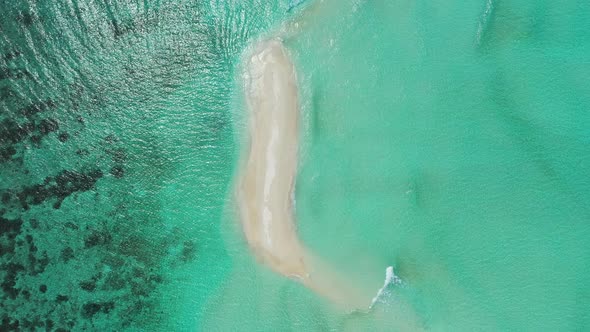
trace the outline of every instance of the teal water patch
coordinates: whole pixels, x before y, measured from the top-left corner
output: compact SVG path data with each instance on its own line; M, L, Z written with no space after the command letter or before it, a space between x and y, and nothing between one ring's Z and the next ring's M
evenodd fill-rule
M297 209L301 232L307 242L347 273L364 282L377 283L385 266L393 263L405 286L394 292L391 301L409 306L419 325L430 330L499 330L576 329L589 323L583 308L588 305L588 248L583 244L590 231L586 202L590 197L587 177L590 158L588 151L590 91L580 79L590 68L585 58L590 43L582 27L590 23L590 7L573 1L561 6L547 2L511 1L433 4L398 1L390 2L352 1L343 3L327 2L322 9L303 20L301 32L289 40L300 73L307 127L303 161L297 184ZM388 319L402 321L407 318L394 312Z

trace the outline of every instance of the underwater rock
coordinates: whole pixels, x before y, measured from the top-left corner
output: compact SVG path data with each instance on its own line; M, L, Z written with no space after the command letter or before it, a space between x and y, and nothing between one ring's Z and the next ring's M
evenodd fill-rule
M103 288L103 290L118 290L122 289L127 285L127 281L120 275L116 273L111 273L106 279L105 284Z
M74 250L70 247L66 247L61 251L61 255L60 256L63 261L67 263L67 262L75 257L74 252Z
M16 96L15 92L13 90L6 86L5 86L1 88L0 89L0 100L4 100L9 98L12 97Z
M48 100L37 102L38 103L33 103L25 107L20 110L20 113L26 117L29 118L35 115L40 112L42 112L48 109L56 107L56 103L51 99L46 99Z
M96 169L86 173L82 173L74 171L64 170L55 177L47 177L43 184L37 184L23 188L21 192L17 194L18 200L23 208L27 209L29 204L34 205L38 205L49 199L58 199L53 208L59 208L63 200L75 192L84 192L92 189L96 182L104 176L101 170Z
M95 246L102 245L110 243L110 242L112 238L110 234L106 231L102 231L94 230L84 240L85 248L90 248Z
M125 150L121 148L117 148L119 149L109 150L107 151L111 156L113 162L118 164L122 164L126 161L127 157Z
M29 27L34 23L38 21L38 17L33 13L29 12L25 12L21 11L16 18L16 20L24 25L25 27Z
M91 318L95 315L100 312L105 313L109 313L115 307L115 303L113 301L109 301L107 302L90 302L83 305L82 310L82 317L86 318L87 319Z
M23 222L22 219L18 219L12 220L1 217L0 218L0 236L5 235L6 235L13 238L20 233Z
M89 292L93 292L96 288L96 280L92 279L91 280L85 281L80 282L79 284L81 289L82 289Z
M40 144L42 140L42 137L38 135L32 135L30 138L30 140L34 145L38 147Z
M33 77L33 75L28 71L24 69L12 69L5 67L0 67L0 80L9 79L21 79L25 77Z
M184 262L188 262L192 260L193 260L196 254L196 246L194 242L192 241L186 241L183 243L182 254L181 252L182 261Z
M10 202L11 198L11 195L9 190L8 192L4 192L1 197L1 200L3 204L8 204Z
M4 293L4 296L14 300L18 295L21 290L16 288L16 281L17 277L20 272L25 271L25 267L23 265L15 263L9 263L2 267L6 271L6 275L3 281L0 285Z
M68 296L59 294L60 295L57 295L55 300L57 303L61 303L66 302L70 299L69 298Z
M0 163L10 160L17 152L15 148L12 146L8 146L10 147L0 149Z
M17 57L21 56L23 54L18 50L12 50L14 51L10 51L6 53L5 53L3 57L6 62L10 61L16 58Z
M4 315L0 324L0 331L20 331L19 324L20 326L19 321Z
M11 72L9 68L5 67L0 67L0 80L5 80L3 79L11 78L12 73Z
M134 31L135 27L135 23L131 21L132 22L122 22L120 23L116 21L118 20L112 19L110 22L112 32L115 39L117 39L129 33Z
M30 275L34 276L43 273L48 265L50 261L46 251L42 253L41 258L36 258L32 253L34 252L30 252L29 254L29 258L31 266ZM36 247L32 246L33 247L37 250Z
M61 205L63 201L64 200L60 199L58 200L52 205L53 209L60 209Z
M72 230L77 230L80 228L77 225L72 222L67 222L64 224L64 228L65 227Z
M69 137L69 134L66 132L61 132L58 136L59 141L63 143L67 141L68 141Z
M119 179L123 177L124 175L124 170L122 166L118 165L111 167L110 174L112 175L116 178Z
M41 134L47 134L55 131L58 130L59 126L57 120L53 119L43 119L37 128Z
M20 124L13 120L9 119L4 119L0 124L0 145L8 144L12 143L13 144L23 141L30 134L34 131L35 127L34 122L29 122L22 124Z
M111 134L108 135L104 137L104 141L109 144L112 144L118 141L118 139L115 135Z
M39 221L36 219L30 219L29 222L32 229L37 229L39 226Z

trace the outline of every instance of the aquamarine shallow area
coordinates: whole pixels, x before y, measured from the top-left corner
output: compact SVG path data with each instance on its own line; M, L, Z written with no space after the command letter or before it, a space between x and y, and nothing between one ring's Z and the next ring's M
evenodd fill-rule
M14 1L0 2L0 330L103 331L400 331L422 329L437 331L580 331L590 325L590 247L587 243L590 233L590 86L586 82L590 74L590 5L582 1L485 0L469 2L339 0L225 1ZM296 186L297 229L306 245L354 281L380 289L386 266L393 265L404 284L389 287L372 311L345 313L292 280L277 275L256 262L243 239L234 214L233 187L245 125L240 64L249 45L260 38L281 35L297 67L302 103L301 161Z
M562 3L519 1L446 2L439 4L403 1L380 2L324 2L302 18L300 33L289 40L300 72L308 126L303 161L297 185L297 209L302 235L312 245L361 281L382 278L382 268L393 263L406 286L392 291L390 302L402 301L411 308L422 327L431 330L578 330L590 324L586 309L589 303L589 225L590 175L590 86L584 82L590 68L587 58L590 42L584 27L590 24L590 5L572 1ZM405 320L401 314L391 320Z

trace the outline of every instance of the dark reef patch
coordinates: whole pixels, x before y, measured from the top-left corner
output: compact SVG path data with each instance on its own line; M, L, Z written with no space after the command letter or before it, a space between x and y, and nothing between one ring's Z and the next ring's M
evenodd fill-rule
M55 300L57 303L61 303L69 301L69 297L65 295L60 295L62 294L58 295L57 295Z
M42 253L40 258L37 258L35 254L34 254L37 250L35 246L31 244L31 246L28 257L30 266L29 267L29 274L33 276L43 273L48 265L50 261L46 251ZM31 250L35 247L35 251Z
M21 272L25 271L25 267L23 265L14 263L9 263L2 266L2 270L6 272L3 280L0 286L3 291L3 297L5 298L16 299L21 289L16 288L16 281L18 276Z
M35 13L31 12L22 11L20 12L19 12L16 18L16 20L28 28L29 27L33 24L39 20L39 18Z
M79 226L78 226L72 222L66 222L64 225L64 227L69 229L72 230L78 230L79 228Z
M0 123L0 164L6 162L11 161L22 162L22 156L16 157L23 148L22 143L29 141L36 147L39 147L43 138L49 134L58 130L59 126L58 120L53 118L44 118L39 115L50 109L54 109L58 105L51 99L49 98L42 101L34 102L20 109L10 117L5 117ZM8 111L5 115L12 115Z
M6 67L0 67L0 80L13 79L15 79L32 78L33 76L28 70L22 69L13 69Z
M79 285L81 289L87 292L93 292L96 290L98 282L101 280L103 274L100 272L96 273L91 279L83 281L80 282Z
M10 69L6 67L0 67L0 80L2 80L7 79L12 77L12 73Z
M34 135L30 137L30 141L37 147L39 147L42 140L42 137L38 135Z
M90 302L83 305L81 315L82 313L82 317L87 318L91 318L95 315L101 312L104 313L109 313L115 307L115 303L112 301L108 301L110 302Z
M92 230L90 234L86 236L84 240L84 244L85 248L89 248L110 243L112 238L110 233L107 231Z
M40 133L44 135L46 135L55 131L59 129L59 124L57 120L53 119L43 119L37 128Z
M118 138L114 135L112 134L110 134L104 137L104 141L109 144L112 144L118 142Z
M0 326L0 331L7 331L5 332L12 331L21 331L20 327L20 323L19 321L9 317L7 315L3 315L2 320Z
M113 19L110 21L110 25L114 36L116 40L117 39L121 37L130 31L130 29L125 25L118 23L117 20Z
M63 143L67 142L69 138L69 134L66 132L61 132L58 136L59 141Z
M20 124L15 121L11 119L4 119L0 124L0 147L4 147L10 144L14 144L23 141L29 134L33 133L36 125L32 122L28 122Z
M29 220L29 223L32 229L37 229L39 226L39 221L36 219L33 218Z
M124 149L120 148L115 149L111 150L106 150L106 152L110 155L113 162L117 164L123 164L127 159L127 155Z
M120 290L126 287L128 283L124 278L117 274L111 273L106 279L104 285L103 290Z
M12 97L16 96L16 94L10 87L4 86L0 88L0 100L5 100Z
M13 50L5 53L4 52L3 58L5 62L8 62L16 58L21 56L23 54L18 50Z
M17 153L16 149L12 146L8 146L10 147L2 148L0 150L0 162L8 161L9 160Z
M88 150L86 149L79 149L75 151L78 156L88 156L90 154Z
M47 100L34 103L31 104L21 109L20 112L24 117L30 118L36 115L38 114L36 113L47 111L45 110L51 109L56 107L56 103L51 99L47 99Z
M112 175L116 178L120 179L121 178L124 176L124 171L123 167L119 165L116 165L111 168L110 173Z
M75 258L74 250L70 247L65 247L61 252L60 258L66 263L70 260L74 258Z
M98 168L85 173L74 171L64 170L54 177L49 176L45 178L44 183L25 187L16 195L20 204L23 209L28 209L29 205L38 205L50 199L55 200L53 207L58 209L64 199L77 192L85 192L91 190L99 179L103 177L103 173Z
M4 192L1 196L1 198L2 204L8 204L10 202L11 198L11 194L10 190L6 192Z
M81 289L88 292L93 292L96 288L97 285L95 284L97 283L96 279L90 279L92 280L83 281L79 283Z
M194 242L192 241L185 241L183 244L181 258L185 263L194 259L196 255L196 246Z
M6 236L13 239L20 233L23 222L21 219L11 220L0 217L0 236Z
M50 331L52 330L54 326L54 322L50 319L47 319L45 322L46 331Z

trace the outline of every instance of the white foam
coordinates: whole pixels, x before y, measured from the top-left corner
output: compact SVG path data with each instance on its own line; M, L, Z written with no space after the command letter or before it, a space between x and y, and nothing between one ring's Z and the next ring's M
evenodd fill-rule
M487 0L486 3L486 7L483 13L479 23L476 35L476 45L480 45L483 32L492 14L493 9L494 5L494 0Z
M376 295L372 300L371 304L370 304L369 308L370 310L379 299L382 295L386 288L391 284L396 284L401 282L401 279L394 274L394 271L392 266L390 266L386 268L386 274L384 284L379 290Z

